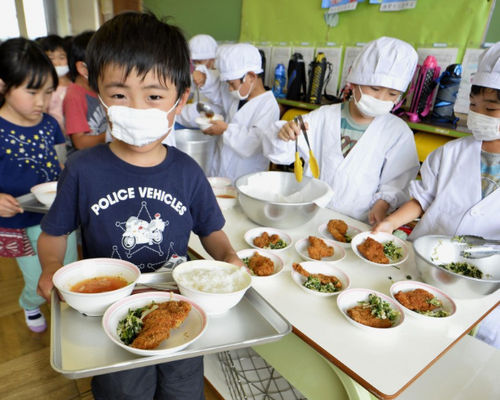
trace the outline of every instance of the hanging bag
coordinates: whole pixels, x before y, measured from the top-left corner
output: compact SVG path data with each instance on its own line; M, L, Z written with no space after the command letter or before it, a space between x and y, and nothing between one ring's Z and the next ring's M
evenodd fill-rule
M306 84L305 65L304 60L302 54L298 53L294 53L289 61L287 72L288 81L286 98L290 100L303 101L305 97L306 91Z

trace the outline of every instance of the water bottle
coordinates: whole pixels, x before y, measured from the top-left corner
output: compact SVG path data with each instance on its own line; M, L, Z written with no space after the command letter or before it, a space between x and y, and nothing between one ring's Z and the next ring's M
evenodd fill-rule
M272 91L275 97L278 98L285 98L284 88L286 87L286 74L285 67L282 63L276 65L274 76L274 82Z

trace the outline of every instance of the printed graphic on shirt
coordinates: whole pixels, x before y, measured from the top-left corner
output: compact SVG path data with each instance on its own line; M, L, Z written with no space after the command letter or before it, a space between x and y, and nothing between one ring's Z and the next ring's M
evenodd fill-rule
M481 154L481 176L482 196L483 198L487 196L496 190L497 190L500 185L500 154L486 152L482 151Z
M53 146L53 130L54 128L50 122L46 122L31 138L22 133L19 133L14 129L7 130L0 127L0 134L3 138L2 148L4 156L12 161L17 162L18 168L31 168L35 173L43 175L43 181L48 181L53 180L58 176L59 170L59 163L58 158Z
M87 104L87 120L91 131L88 133L91 135L98 135L106 131L107 125L106 114L98 99L90 95L86 94Z

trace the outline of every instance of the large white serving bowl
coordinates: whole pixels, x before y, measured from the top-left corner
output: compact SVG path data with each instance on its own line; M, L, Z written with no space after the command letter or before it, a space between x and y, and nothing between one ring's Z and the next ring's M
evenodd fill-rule
M183 349L196 340L205 332L207 325L207 317L203 309L193 301L183 296L177 294L166 292L146 292L132 295L118 301L108 308L104 314L102 321L103 328L107 336L117 345L132 353L143 356L160 355L170 354L179 351ZM120 339L117 333L117 327L119 322L127 315L128 311L146 306L152 302L160 303L170 301L182 301L190 303L192 307L190 312L187 317L178 328L171 330L168 338L159 344L157 348L149 350L134 348L123 343Z
M394 300L400 302L396 299L395 295L400 292L409 292L418 289L423 289L431 294L440 301L442 305L441 309L448 312L448 317L439 317L439 318L419 313L409 309L400 303L407 315L411 316L411 317L429 321L430 319L435 320L447 320L455 314L457 309L456 304L453 299L441 290L435 287L422 282L410 280L398 281L391 285L390 292L391 295Z
M452 242L450 236L437 235L427 235L418 238L412 243L416 254L416 265L422 279L426 282L441 289L454 298L477 298L494 292L500 288L500 256L499 254L484 258L478 259L468 259L460 256L460 247L454 242ZM467 262L474 265L482 271L484 275L482 279L461 275L441 267L440 264L446 264L451 262Z
M256 252L260 255L268 258L272 261L274 265L274 269L272 274L264 276L260 276L255 274L249 269L251 275L253 279L261 279L273 277L277 276L283 270L284 264L282 259L278 255L268 251L260 249L254 249L243 249L237 252L238 257L243 260L245 258L251 258Z
M348 275L340 268L330 263L318 261L301 262L300 265L307 271L312 274L321 274L331 276L336 276L342 284L342 288L337 292L329 293L316 291L303 286L307 279L307 278L293 269L291 271L291 275L293 280L301 289L310 294L322 297L327 297L336 295L349 288L350 286L350 280Z
M404 313L403 309L397 301L381 293L371 289L363 288L352 288L341 292L337 298L337 304L340 311L349 322L355 326L368 331L375 332L392 331L404 322ZM373 327L359 323L353 319L348 315L347 310L358 305L360 301L368 301L368 297L370 293L377 295L383 300L389 303L391 307L399 312L398 316L394 321L391 327L385 328L379 328Z
M55 200L57 188L57 181L47 182L43 183L33 186L30 190L35 196L38 201L43 204L50 207L54 200Z
M397 237L391 234L383 232L374 233L367 231L360 233L353 238L351 242L351 247L354 253L360 258L364 261L373 265L382 266L382 267L393 266L399 265L407 260L409 254L409 250L407 245L404 241ZM391 261L387 264L377 263L369 260L364 257L358 250L357 246L364 242L368 236L382 244L392 241L396 246L401 247L402 251L403 257L396 261Z
M341 261L345 258L346 254L345 249L332 240L320 238L328 247L333 247L334 251L333 255L328 257L324 257L320 260L317 260L310 257L308 252L309 242L309 237L302 239L298 240L295 244L295 248L297 252L304 260L312 261L335 262Z
M251 285L252 278L246 269L229 263L219 261L207 260L196 260L180 264L174 268L172 275L182 295L186 296L198 304L209 314L220 314L225 312L239 303L245 293Z
M109 258L92 258L74 262L62 267L54 274L53 279L54 285L62 295L67 304L81 313L90 316L101 316L109 306L118 300L129 295L133 290L137 281L141 274L140 270L133 264L124 260ZM78 293L70 290L72 286L84 280L104 276L117 276L126 280L129 284L121 288L110 291L98 293Z

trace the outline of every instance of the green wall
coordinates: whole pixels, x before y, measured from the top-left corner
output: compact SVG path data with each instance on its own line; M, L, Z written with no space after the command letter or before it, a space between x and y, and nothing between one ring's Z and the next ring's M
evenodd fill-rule
M189 38L197 34L209 34L219 41L238 41L240 33L241 7L241 0L147 0L143 0L143 9L152 11L156 15L160 17L169 16L173 17L170 22L180 27L184 32L187 38Z
M498 0L497 0L495 4L495 8L492 14L491 20L489 24L489 28L486 37L486 42L496 42L500 41L500 1Z

